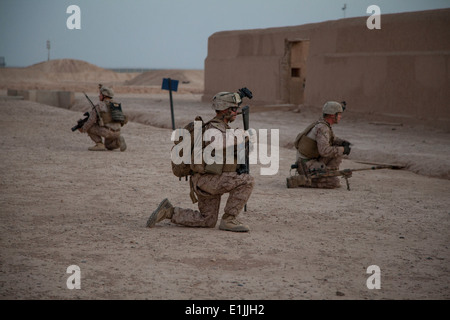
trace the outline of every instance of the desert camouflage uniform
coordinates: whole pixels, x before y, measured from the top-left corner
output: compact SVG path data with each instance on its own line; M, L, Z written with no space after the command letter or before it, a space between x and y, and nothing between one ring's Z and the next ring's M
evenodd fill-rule
M89 113L89 117L87 121L81 129L81 132L87 133L92 140L96 143L102 143L102 137L106 138L105 139L105 147L110 150L120 148L120 134L121 124L117 122L112 122L105 124L102 126L99 125L99 117L97 111L99 115L103 112L108 112L109 110L106 102L114 102L111 100L106 100L104 101L100 101L96 106L97 112L93 108Z
M171 220L174 223L187 226L196 227L215 227L218 219L220 207L221 196L226 193L230 193L224 210L224 215L235 218L237 217L244 207L252 192L254 184L254 178L248 174L238 174L235 169L234 171L223 172L220 174L202 173L195 173L191 178L192 187L198 199L198 210L187 209L175 207ZM221 121L205 125L205 131L212 128L222 131L224 144L226 143L226 129L231 129L225 122Z
M205 227L214 228L217 222L220 208L221 197L225 192L230 194L223 212L229 216L237 217L242 210L245 204L249 198L253 189L254 183L253 177L247 174L237 174L237 172L224 172L220 175L208 174L195 174L192 178L196 194L198 198L198 210L187 209L175 207L171 220L174 223L194 227Z
M341 146L344 140L335 137L332 128L327 122L322 119L320 119L307 135L310 138L317 142L317 146L320 156L315 159L308 159L297 151L297 157L299 161L303 161L307 170L320 169L338 170L343 158L343 148ZM324 177L322 178L316 178L311 180L311 187L324 188L335 188L340 187L340 181L338 177Z

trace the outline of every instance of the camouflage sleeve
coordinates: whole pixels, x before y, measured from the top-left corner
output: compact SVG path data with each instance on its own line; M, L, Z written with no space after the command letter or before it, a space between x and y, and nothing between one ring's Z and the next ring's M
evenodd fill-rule
M318 125L316 137L316 140L319 153L322 157L331 158L344 155L343 154L343 149L342 147L332 146L330 143L330 137L331 133L329 129L326 125Z

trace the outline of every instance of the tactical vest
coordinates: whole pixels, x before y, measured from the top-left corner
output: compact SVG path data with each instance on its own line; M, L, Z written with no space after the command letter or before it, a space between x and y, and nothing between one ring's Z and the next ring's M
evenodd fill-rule
M321 119L310 125L302 132L298 134L295 140L294 145L297 150L303 155L309 159L316 159L320 157L320 153L319 153L317 145L317 141L312 139L307 136L312 129L317 125L322 123L327 125L330 130L330 138L329 142L332 146L334 139L334 134L332 130L330 125L325 121Z
M100 117L102 120L104 125L111 123L121 123L121 124L125 121L125 117L123 113L121 108L121 104L113 101L105 101L108 111L101 111L100 113Z

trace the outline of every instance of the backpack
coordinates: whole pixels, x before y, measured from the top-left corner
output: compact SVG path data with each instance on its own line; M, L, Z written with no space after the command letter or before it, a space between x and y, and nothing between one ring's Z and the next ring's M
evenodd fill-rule
M171 160L172 171L175 176L179 178L180 182L182 177L188 178L188 177L196 172L198 165L193 165L182 162L180 164L176 164ZM192 159L192 152L194 148L194 121L186 125L184 129L189 131L191 138L191 161ZM195 117L195 121L202 121L202 135L204 130L205 124L200 116ZM174 141L174 146L172 146L171 151L180 143L183 141L183 137L181 136L178 141ZM180 156L183 156L183 150L180 151Z

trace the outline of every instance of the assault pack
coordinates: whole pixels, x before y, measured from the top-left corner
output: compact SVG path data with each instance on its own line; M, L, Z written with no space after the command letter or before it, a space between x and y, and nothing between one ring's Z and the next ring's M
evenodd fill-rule
M195 163L194 158L194 146L196 142L195 139L202 139L201 144L201 150L205 149L205 143L202 138L205 131L205 127L210 124L215 125L221 121L213 118L209 121L205 123L200 116L197 116L194 121L186 125L183 129L187 130L190 134L190 149L191 153L190 158L191 162L187 164L183 162L179 164L174 163L172 159L171 160L172 170L173 174L181 180L181 178L185 177L187 181L188 176L192 175L195 173L210 173L219 174L225 171L229 171L224 164L211 164L207 165L202 156L202 163ZM194 135L195 127L195 122L201 122L201 135L197 136ZM174 148L183 141L183 136L180 136L178 141L174 141L174 146L172 146L171 152L171 156ZM183 147L178 152L180 157L183 157Z
M187 181L188 176L194 174L196 167L194 167L194 164L187 164L183 162L176 164L171 160L172 170L173 174L181 180L181 178L185 177ZM193 157L192 152L194 148L194 127L195 121L201 121L202 123L202 137L204 130L205 124L200 116L197 116L194 121L187 124L183 129L187 130L190 134L191 140L191 163L192 163ZM177 145L183 141L183 136L181 136L178 141L174 141L174 146L172 146L171 152ZM183 155L183 149L181 149L179 154L181 158Z
M190 176L196 173L208 173L219 174L225 171L236 171L235 165L227 166L227 164L212 164L206 165L203 159L201 164L195 164L194 161L194 154L193 154L195 142L194 138L200 138L194 136L195 126L195 121L201 121L201 139L205 131L205 126L211 123L214 127L220 121L214 118L209 121L204 123L201 117L197 116L194 121L186 125L183 129L187 130L190 134L190 138L191 142L190 147L191 155L189 164L182 162L179 164L174 163L171 158L172 173L181 180L181 178ZM216 111L220 110L224 110L231 107L238 107L242 102L242 98L246 97L250 99L252 98L252 92L247 88L240 88L237 93L225 92L221 92L215 95L213 99L212 109ZM244 130L248 130L248 123L249 107L245 106L239 114L243 114L244 122ZM246 163L243 168L239 168L238 174L249 173L248 168L248 156L246 156ZM183 141L182 135L177 142L176 140L171 150L171 156L175 147ZM183 157L183 149L178 151L180 157ZM205 144L202 138L202 151L205 147ZM248 142L246 145L246 150L248 150Z

